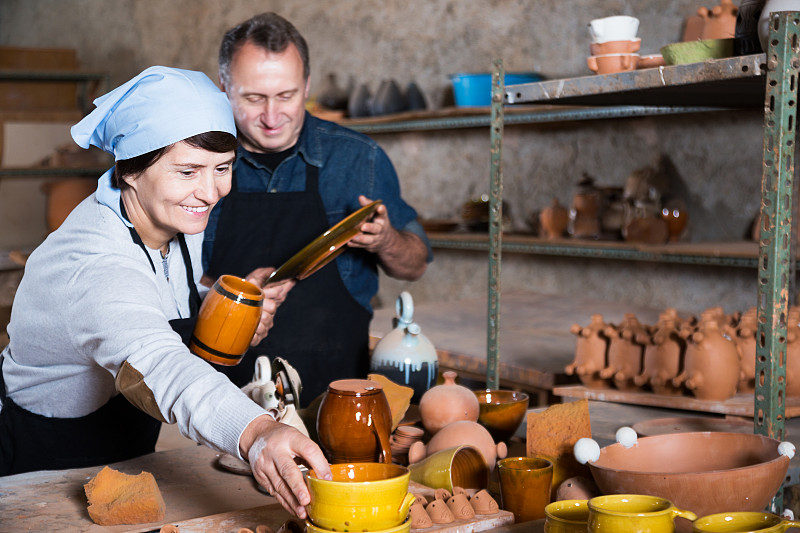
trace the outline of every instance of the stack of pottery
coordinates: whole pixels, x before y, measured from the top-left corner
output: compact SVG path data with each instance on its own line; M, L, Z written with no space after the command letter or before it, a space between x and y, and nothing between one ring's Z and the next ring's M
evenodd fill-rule
M639 58L638 51L641 44L641 39L637 37L639 22L637 18L629 16L611 16L592 20L589 24L589 30L592 40L590 47L591 54L587 59L587 64L592 71L598 74L607 74L633 70L637 69Z
M408 452L410 448L414 443L422 440L425 431L415 426L399 426L390 439L390 446L392 454L392 461L397 464L408 465Z

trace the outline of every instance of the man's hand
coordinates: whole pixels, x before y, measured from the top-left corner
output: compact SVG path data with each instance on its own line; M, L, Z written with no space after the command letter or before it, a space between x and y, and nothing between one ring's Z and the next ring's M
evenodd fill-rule
M263 300L261 319L250 345L253 346L259 344L267 335L273 324L275 315L279 306L286 298L289 292L295 285L295 280L286 280L268 284L263 286L268 277L276 269L271 267L257 268L247 276L246 280L262 288Z
M410 232L399 231L392 226L386 206L381 204L377 207L374 217L370 221L362 223L359 233L347 245L357 248L362 248L377 255L380 263L385 272L394 278L413 281L422 276L426 269L427 248L424 242L416 235ZM360 194L358 198L361 207L368 205L372 200Z
M253 420L245 429L240 439L240 454L248 459L256 481L278 500L287 511L301 519L306 517L305 506L310 503L310 493L294 458L298 458L316 473L320 479L332 480L330 467L321 450L313 441L303 435L293 427L275 421L266 414Z

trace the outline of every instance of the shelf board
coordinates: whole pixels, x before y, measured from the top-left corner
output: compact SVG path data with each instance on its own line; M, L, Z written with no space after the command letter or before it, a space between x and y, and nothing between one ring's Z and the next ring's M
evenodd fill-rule
M95 168L78 167L74 168L48 167L6 167L0 169L0 177L91 177L98 178L106 172L109 167Z
M764 53L680 65L668 66L610 74L588 76L515 85L505 87L505 99L508 104L526 104L607 105L750 107L763 107L765 90L766 57Z
M521 253L542 255L670 263L755 268L758 264L758 243L745 241L735 242L717 242L671 243L660 245L639 244L616 241L599 241L568 239L548 240L528 235L512 234L504 234L502 240L502 252L507 253ZM433 248L463 250L488 251L488 233L449 233L427 232Z

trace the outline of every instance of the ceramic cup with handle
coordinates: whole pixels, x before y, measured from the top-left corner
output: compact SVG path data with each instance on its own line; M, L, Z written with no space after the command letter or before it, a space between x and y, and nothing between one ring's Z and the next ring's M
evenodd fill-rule
M545 516L544 533L586 533L588 521L588 500L573 500L561 500L550 503L545 508Z
M781 533L790 528L800 528L800 521L788 520L774 514L766 512L729 512L703 516L694 521L692 531L698 533Z
M588 531L602 533L637 533L643 531L654 533L673 533L675 529L674 519L679 516L692 521L697 519L696 515L690 511L678 510L669 500L655 496L627 494L615 494L595 497L589 500L587 505L589 509Z
M263 295L260 288L244 279L229 275L221 275L204 299L199 311L196 325L190 341L189 348L193 353L210 362L225 366L232 366L238 364L250 345L260 320L263 302Z

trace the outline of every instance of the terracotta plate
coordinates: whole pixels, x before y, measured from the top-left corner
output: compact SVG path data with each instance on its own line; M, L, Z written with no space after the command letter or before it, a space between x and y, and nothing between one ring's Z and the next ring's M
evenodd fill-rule
M754 429L752 421L734 419L691 417L676 417L655 419L639 422L633 425L633 429L642 437L674 433L707 432L753 433Z
M370 218L381 204L381 200L377 200L353 213L329 229L306 246L282 265L267 279L267 283L293 278L301 281L326 265L343 251L346 244L359 233L361 224Z

